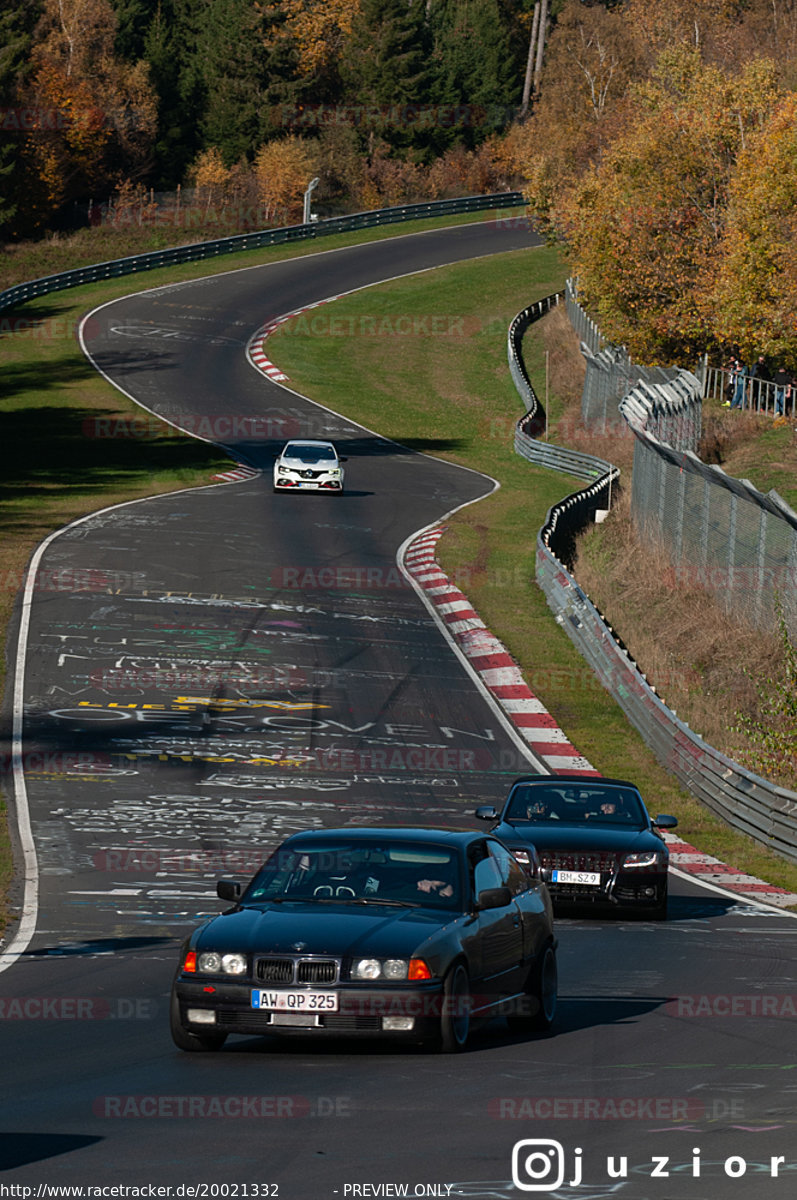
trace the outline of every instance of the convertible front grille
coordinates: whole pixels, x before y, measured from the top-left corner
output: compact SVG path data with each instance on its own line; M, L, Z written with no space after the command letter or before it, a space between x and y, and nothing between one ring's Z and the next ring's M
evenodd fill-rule
M331 985L337 983L340 975L340 960L325 958L275 956L257 958L255 964L255 977L260 981L267 983L290 984L294 983Z

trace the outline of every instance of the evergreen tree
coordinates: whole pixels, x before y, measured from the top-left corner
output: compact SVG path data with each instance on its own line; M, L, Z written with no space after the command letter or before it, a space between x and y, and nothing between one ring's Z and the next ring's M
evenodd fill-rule
M126 61L133 63L145 57L145 49L148 32L157 13L161 6L161 0L111 0L117 19L117 30L115 42L115 52Z
M373 148L375 137L379 135L395 148L422 147L428 143L428 131L415 118L410 106L429 104L429 73L426 66L428 51L424 17L426 5L419 0L363 0L360 11L353 23L349 48L340 68L347 101L363 107L364 112L360 128L367 136L369 149Z
M18 159L20 143L25 133L16 131L14 116L19 106L20 87L27 70L33 30L41 15L41 0L18 0L14 5L0 10L0 108L4 113L4 127L0 141L0 236L7 236L22 199L15 185L20 182L14 178L14 168Z
M439 152L454 141L463 141L471 148L510 122L513 107L519 104L522 80L522 69L517 46L512 45L511 28L499 0L440 0L429 10L435 69L435 99L444 111L450 111L460 118L447 128L441 120L435 147Z
M196 60L202 64L202 81L205 104L200 124L203 146L218 146L228 166L250 152L261 142L267 118L264 101L266 81L263 70L265 51L261 41L257 8L248 0L210 0L203 6L203 19L196 45Z

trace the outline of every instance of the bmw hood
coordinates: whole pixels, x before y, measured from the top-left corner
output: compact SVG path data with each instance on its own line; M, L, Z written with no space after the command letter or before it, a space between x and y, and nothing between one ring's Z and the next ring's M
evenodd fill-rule
M345 956L385 956L408 957L429 938L456 919L457 913L424 909L401 909L379 905L355 906L339 905L329 906L297 901L272 905L239 908L216 917L198 931L192 942L194 949L253 954L291 954Z

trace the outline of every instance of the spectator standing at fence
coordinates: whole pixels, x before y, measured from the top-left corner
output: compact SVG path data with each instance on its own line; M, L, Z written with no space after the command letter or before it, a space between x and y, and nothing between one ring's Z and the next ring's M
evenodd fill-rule
M784 368L780 367L773 375L773 382L775 386L775 417L781 416L785 415L785 404L786 400L791 400L792 392L794 385L794 380Z
M738 408L743 408L747 378L747 370L738 358L732 358L729 365L730 399L725 402L725 407Z
M771 381L771 371L765 355L761 353L749 369L749 375L751 382L751 402L757 410L761 408L762 397L766 408L768 385Z

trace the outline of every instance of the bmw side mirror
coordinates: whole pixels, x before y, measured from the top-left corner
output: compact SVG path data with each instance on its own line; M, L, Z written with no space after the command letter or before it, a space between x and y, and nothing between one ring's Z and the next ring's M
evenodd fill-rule
M497 815L498 815L494 806L488 805L477 807L474 814L478 819L487 821L497 819Z
M216 889L217 895L220 899L236 903L238 902L242 893L242 886L238 881L227 879L217 880Z
M676 827L678 823L677 818L671 815L663 814L658 814L653 820L653 825L658 828L665 829L672 829Z
M477 895L476 906L477 910L482 910L493 909L506 906L510 904L512 899L512 893L508 887L504 886L496 888L484 889Z

